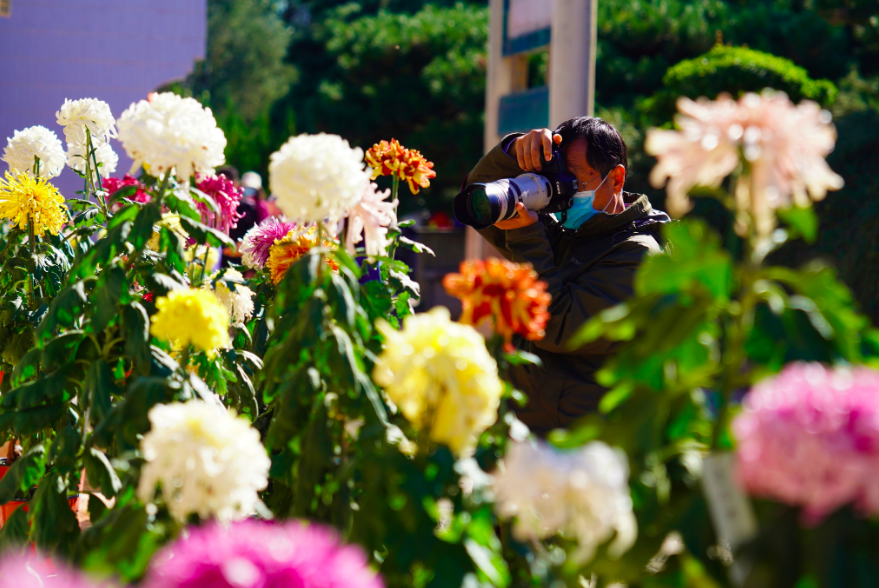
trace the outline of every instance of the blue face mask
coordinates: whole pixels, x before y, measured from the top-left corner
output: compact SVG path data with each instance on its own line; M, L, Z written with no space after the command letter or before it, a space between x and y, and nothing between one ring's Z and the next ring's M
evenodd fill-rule
M576 229L593 216L600 213L605 213L606 205L605 208L599 211L594 208L594 201L596 190L602 186L609 175L609 173L594 190L582 191L575 193L573 205L567 212L567 217L563 225L567 229Z

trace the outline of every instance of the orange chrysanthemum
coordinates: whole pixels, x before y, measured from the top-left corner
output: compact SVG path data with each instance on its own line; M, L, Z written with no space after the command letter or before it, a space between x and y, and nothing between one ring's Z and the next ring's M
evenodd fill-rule
M529 340L541 340L545 335L545 327L550 315L548 311L551 295L546 292L546 283L540 280L530 264L520 264L497 259L463 261L460 266L460 273L446 275L442 281L446 291L462 301L463 309L460 322L476 326L489 317L493 318L495 331L504 337L506 350L512 349L512 336L517 333Z
M272 282L276 284L280 283L290 266L304 255L312 248L317 245L317 229L315 225L304 229L293 229L283 238L278 240L271 246L266 266L270 270ZM326 260L327 264L332 270L337 271L339 267L335 260L327 256ZM336 245L331 241L324 240L324 246L330 246Z
M390 142L383 140L376 144L366 152L365 159L369 166L373 168L372 180L380 176L387 176L391 175L399 169L401 158L406 151L397 140L392 138Z
M417 194L421 188L427 188L430 184L429 180L437 176L433 170L434 162L427 161L419 151L405 148L393 138L390 142L382 140L367 151L365 158L367 162L373 169L372 180L383 175L392 175L396 173L400 180L407 182L412 193Z
M434 165L433 162L427 161L419 151L415 150L407 150L401 160L400 166L398 171L400 179L407 182L413 194L417 194L421 188L427 188L430 184L429 180L436 177L436 172L432 169Z

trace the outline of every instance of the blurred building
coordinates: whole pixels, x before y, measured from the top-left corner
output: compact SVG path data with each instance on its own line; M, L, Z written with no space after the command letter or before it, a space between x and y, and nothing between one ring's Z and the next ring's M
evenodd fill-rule
M55 123L55 113L66 99L97 98L108 102L116 118L133 102L142 99L161 85L185 77L192 69L194 60L204 57L206 48L207 12L206 0L0 0L0 151L15 130L39 124L55 131L64 142L63 130ZM68 198L83 186L75 173L67 168L56 182ZM129 170L131 163L118 143L112 145L121 156L117 172L120 176ZM0 173L6 169L5 164L0 163Z

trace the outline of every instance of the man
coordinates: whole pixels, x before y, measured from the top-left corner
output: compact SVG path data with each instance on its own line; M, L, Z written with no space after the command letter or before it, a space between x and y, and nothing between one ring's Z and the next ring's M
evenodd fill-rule
M568 170L576 176L579 191L563 225L551 216L527 210L521 203L517 206L518 215L479 232L508 260L531 263L553 297L544 340L522 343L524 349L540 357L543 365L514 367L511 375L514 385L528 395L528 404L519 410L518 417L536 433L543 435L554 428L565 427L584 414L595 411L605 389L596 382L595 373L617 346L602 340L572 349L568 342L592 316L632 296L634 275L646 254L660 252L658 228L670 219L665 213L653 210L646 196L623 191L628 165L626 144L613 126L599 118L581 117L564 122L554 133L544 128L507 136L474 167L466 182L488 182L529 172L540 173L543 161L549 161L553 142L561 147Z

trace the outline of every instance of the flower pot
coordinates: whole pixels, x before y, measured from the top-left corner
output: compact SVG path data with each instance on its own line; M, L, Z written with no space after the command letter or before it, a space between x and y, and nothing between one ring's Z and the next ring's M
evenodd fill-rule
M28 501L20 500L14 500L0 506L0 530L4 526L6 521L17 508L23 507L26 513L28 508ZM7 472L11 466L6 466L6 458L0 458L0 481ZM80 494L68 496L68 502L71 509L75 511ZM80 481L80 490L82 485Z

